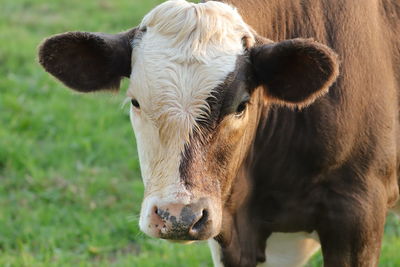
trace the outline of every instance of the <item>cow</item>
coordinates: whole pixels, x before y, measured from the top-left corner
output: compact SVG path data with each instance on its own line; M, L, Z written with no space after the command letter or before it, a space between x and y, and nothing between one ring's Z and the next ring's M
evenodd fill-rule
M400 3L396 0L231 0L191 3L184 0L172 0L161 4L148 13L137 27L117 34L70 32L53 36L45 40L39 48L39 61L44 68L67 86L79 92L118 89L122 78L131 78L127 94L131 100L130 119L136 136L142 176L145 189L139 224L142 231L152 237L184 242L208 240L215 266L302 266L321 245L324 266L377 266L386 216L391 209L400 213L399 194L399 145L400 19Z

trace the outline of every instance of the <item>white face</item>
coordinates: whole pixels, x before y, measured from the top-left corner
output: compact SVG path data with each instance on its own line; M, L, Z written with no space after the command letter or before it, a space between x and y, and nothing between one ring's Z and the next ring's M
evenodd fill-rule
M167 2L157 7L144 18L140 28L144 30L142 37L135 41L132 56L133 61L131 80L128 96L138 101L140 108L131 107L131 120L137 141L141 170L145 188L145 194L140 219L140 228L147 234L157 236L154 229L150 229L148 221L155 206L178 202L185 205L204 197L187 189L182 181L179 169L182 161L182 154L186 146L190 145L190 138L195 131L201 131L197 123L200 119L206 120L209 114L208 98L212 96L213 90L218 87L235 68L237 57L244 52L243 38L251 36L250 31L234 9L224 4L216 2L208 2L204 4L194 4L180 0ZM215 207L216 213L220 213L221 207Z

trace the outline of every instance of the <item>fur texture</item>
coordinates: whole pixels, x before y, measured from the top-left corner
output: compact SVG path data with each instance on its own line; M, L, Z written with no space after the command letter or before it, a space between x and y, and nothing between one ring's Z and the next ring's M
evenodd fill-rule
M132 112L132 123L135 129L143 179L145 184L146 191L140 223L142 230L149 233L148 214L156 202L159 206L172 201L179 201L186 203L203 196L187 189L180 176L179 169L185 145L189 145L192 134L201 132L200 122L208 119L210 111L208 99L212 98L215 90L235 68L237 57L245 52L244 39L251 42L254 37L235 9L223 3L213 2L195 4L179 0L164 2L146 15L139 28L143 33L140 39L135 40L132 57L133 62L130 88L127 94L140 103L141 109ZM215 206L217 217L221 214L220 202L216 199ZM216 225L220 225L217 220Z

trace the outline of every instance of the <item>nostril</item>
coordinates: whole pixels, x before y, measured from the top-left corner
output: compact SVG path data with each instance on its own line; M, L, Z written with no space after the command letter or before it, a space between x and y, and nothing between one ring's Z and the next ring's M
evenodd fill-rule
M202 212L202 214L199 220L191 227L191 231L193 231L197 232L201 231L204 226L208 220L209 215L207 210L205 208Z
M156 215L154 216L160 219L165 222L169 220L170 220L171 216L172 217L170 213L168 208L164 209L158 207L154 207L153 209L153 213Z

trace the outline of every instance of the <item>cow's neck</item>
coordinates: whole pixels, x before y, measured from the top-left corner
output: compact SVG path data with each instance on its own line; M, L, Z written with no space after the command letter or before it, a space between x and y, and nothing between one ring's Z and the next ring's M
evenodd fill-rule
M302 140L296 135L299 125L312 127L313 119L306 113L298 113L284 107L265 107L262 100L263 96L260 90L259 94L258 127L256 131L254 142L234 182L229 203L225 208L223 227L220 242L222 249L223 260L226 266L255 266L257 262L263 262L265 258L266 241L275 228L269 217L265 217L265 208L269 200L262 197L266 194L262 190L274 184L274 180L286 179L291 180L284 174L291 172L285 162L293 162L292 157L296 157L288 144L293 140ZM309 166L304 166L304 172L311 176L314 168ZM288 231L312 231L306 228L304 229L291 229ZM292 181L288 185L296 187L296 182ZM303 170L296 165L297 170ZM277 191L282 190L280 187Z
M266 241L271 232L262 228L262 225L258 219L253 213L250 205L248 193L252 191L252 182L249 175L247 164L244 164L239 173L233 186L230 203L224 210L223 225L222 233L217 239L222 247L222 258L225 266L255 266L259 262L265 262L265 255Z

